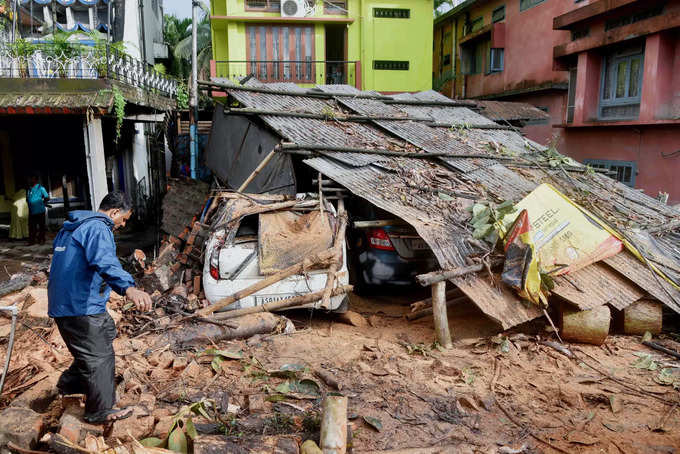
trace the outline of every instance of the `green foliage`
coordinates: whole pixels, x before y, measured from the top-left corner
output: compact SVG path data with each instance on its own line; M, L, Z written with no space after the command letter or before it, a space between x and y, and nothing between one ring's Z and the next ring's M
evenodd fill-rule
M114 86L112 91L114 96L114 110L116 117L115 134L115 138L114 140L117 144L121 134L121 129L123 122L125 114L124 110L125 110L126 101L124 97L118 88Z
M212 36L210 24L210 11L207 5L203 2L199 2L199 5L202 10L202 15L197 26L197 60L199 77L206 77L209 73L209 63L212 56ZM191 65L192 37L191 28L191 22L185 31L185 35L171 47L174 57L185 62L189 69Z
M159 73L165 75L167 72L167 70L164 64L162 63L156 63L153 67L154 70Z
M178 109L187 109L189 106L189 96L187 87L184 82L180 82L178 85L176 98L177 100L177 105Z
M647 370L654 371L658 369L658 363L653 359L651 355L646 353L636 352L635 355L639 358L633 362L632 366L638 369L642 369Z
M504 218L508 215L516 211L514 204L510 201L506 201L498 205L491 202L485 202L477 203L471 207L472 217L470 223L473 229L473 237L477 239L483 239L491 243L495 243L498 237L498 232L505 234Z

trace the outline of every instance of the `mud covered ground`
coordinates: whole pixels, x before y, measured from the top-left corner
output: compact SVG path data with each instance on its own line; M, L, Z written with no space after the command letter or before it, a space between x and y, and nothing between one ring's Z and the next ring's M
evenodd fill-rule
M566 344L577 357L572 359L537 341L555 340L542 319L500 335L496 326L472 307L457 307L450 311L451 328L455 341L453 350L441 351L433 343L432 317L409 323L404 317L414 296L351 297L351 309L365 316L367 324L358 327L340 323L332 316L304 311L286 313L298 330L293 334L259 335L244 341L213 343L208 338L204 347L174 352L157 342L157 334L149 333L135 339L121 338L115 341L121 405L147 402L145 413L124 423L138 430L134 436L163 436L163 425L184 406L208 398L220 409L219 420L194 417L199 436L194 442L196 451L205 452L203 442L217 446L224 452L263 453L295 452L296 446L307 438L318 439L320 403L323 394L336 391L348 396L352 449L354 453L415 448L424 449L402 452L501 453L523 452L614 453L673 453L680 449L680 397L671 382L680 387L679 363L640 344L639 337L612 335L603 346ZM9 387L3 397L2 406L37 387L48 388L71 359L57 332L48 321L27 321L19 330ZM61 407L52 395L37 409L45 415L47 430L58 431ZM333 375L340 384L340 391L330 388L315 372L321 370ZM236 359L221 357L217 365L208 349L218 349L233 353ZM662 342L678 351L680 345L667 334ZM5 338L0 339L0 358L5 358Z

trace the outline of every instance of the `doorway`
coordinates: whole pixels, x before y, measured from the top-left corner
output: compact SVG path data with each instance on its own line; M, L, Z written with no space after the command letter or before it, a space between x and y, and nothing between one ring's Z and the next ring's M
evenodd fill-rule
M348 71L347 54L347 29L346 25L329 24L325 26L325 47L326 69L326 84L346 84Z

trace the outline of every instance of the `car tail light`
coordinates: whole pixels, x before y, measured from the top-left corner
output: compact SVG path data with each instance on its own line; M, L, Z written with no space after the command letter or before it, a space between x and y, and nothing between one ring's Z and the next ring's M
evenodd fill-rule
M369 245L373 248L383 250L394 251L395 249L392 244L389 237L384 229L378 228L374 229L369 229L368 234Z
M219 255L220 247L214 247L211 254L210 261L210 274L213 279L218 280L220 279L219 264Z

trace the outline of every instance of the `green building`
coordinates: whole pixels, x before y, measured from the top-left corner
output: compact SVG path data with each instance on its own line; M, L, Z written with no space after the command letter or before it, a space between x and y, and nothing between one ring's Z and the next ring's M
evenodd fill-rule
M317 0L211 0L211 12L213 59L211 66L211 76L239 79L251 75L263 82L291 82L304 86L319 84L348 84L364 90L374 90L382 92L411 92L431 89L432 64L433 0L353 0L339 1Z

